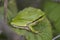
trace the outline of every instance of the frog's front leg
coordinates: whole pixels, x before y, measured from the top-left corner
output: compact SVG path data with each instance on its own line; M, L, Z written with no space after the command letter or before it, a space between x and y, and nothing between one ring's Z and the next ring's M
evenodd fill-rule
M40 32L36 30L31 26L29 26L30 31L32 31L34 33L38 33Z
M25 27L19 27L20 29L24 29L30 31L32 31L34 33L40 33L37 31L33 28L31 27L33 26L28 26L30 27L27 26Z
M36 33L40 33L40 32L34 29L33 26L34 25L39 24L37 23L45 18L45 17L42 18L37 20L27 24L27 25L32 32Z
M34 27L33 29L31 25L29 26L18 26L18 28L15 24L14 27L20 29L24 29L30 31L32 31L33 33L37 33L39 32L34 29Z

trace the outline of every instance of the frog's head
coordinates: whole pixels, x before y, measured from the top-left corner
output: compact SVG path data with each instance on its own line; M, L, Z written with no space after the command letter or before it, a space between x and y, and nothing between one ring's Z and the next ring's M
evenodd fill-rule
M32 22L38 20L38 18L41 18L44 14L41 10L36 8L31 7L27 7L29 8L26 8L18 13L16 17L12 19L11 25L20 26L27 26L27 24Z

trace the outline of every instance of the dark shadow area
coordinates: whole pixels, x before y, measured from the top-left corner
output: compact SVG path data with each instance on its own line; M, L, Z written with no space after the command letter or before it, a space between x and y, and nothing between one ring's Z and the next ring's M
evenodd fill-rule
M42 10L43 10L43 8L45 0L16 0L16 4L18 9L18 11L22 10L27 7L33 7L38 8Z

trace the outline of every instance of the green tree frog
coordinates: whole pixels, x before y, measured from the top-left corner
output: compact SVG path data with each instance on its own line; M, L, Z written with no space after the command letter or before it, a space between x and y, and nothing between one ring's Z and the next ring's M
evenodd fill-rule
M43 12L39 9L31 7L27 7L29 8L26 8L18 13L15 18L12 19L11 24L13 26L17 28L26 29L26 30L30 30L31 32L38 33L38 31L33 28L33 25L36 25L36 23L42 20L43 20L44 14L45 16L44 12Z

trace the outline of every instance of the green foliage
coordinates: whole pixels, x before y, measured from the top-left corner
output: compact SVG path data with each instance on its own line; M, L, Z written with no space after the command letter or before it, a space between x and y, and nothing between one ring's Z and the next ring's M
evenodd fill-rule
M28 40L52 40L52 30L51 30L51 24L50 23L52 23L53 26L52 26L53 27L53 36L59 35L58 34L60 34L60 3L52 2L52 0L47 0L45 1L45 4L44 4L45 6L44 6L44 10L48 18L48 19L46 17L43 18L44 19L38 22L35 26L33 26L33 27L35 30L38 30L40 32L39 34L35 34L34 33L26 30L21 30L22 29L12 28L12 30L14 30L15 32L20 35L20 34L26 36L26 37ZM9 3L8 3L8 11L7 12L8 14L7 15L8 16L8 20L10 22L13 17L19 14L17 13L18 10L16 6L16 3L15 0L9 0ZM3 16L3 13L4 13L4 7L2 6L0 7L0 20L2 19ZM24 14L25 12L20 11L19 13L22 12ZM26 13L28 10L26 10ZM18 20L20 16L18 17ZM57 40L59 40L58 38ZM48 19L50 19L48 20ZM36 12L36 11L35 11ZM32 13L32 12L31 12ZM49 22L50 21L50 22Z
M16 14L18 10L16 5L16 1L14 0L9 0L8 5L8 9L14 14ZM13 16L14 16L14 15L13 14Z
M60 3L58 3L50 1L46 1L45 5L44 10L47 14L47 16L52 24L53 30L53 36L55 36L59 34L60 34ZM57 40L59 40L58 38Z
M0 36L0 40L7 40L6 34L5 36L3 32Z

